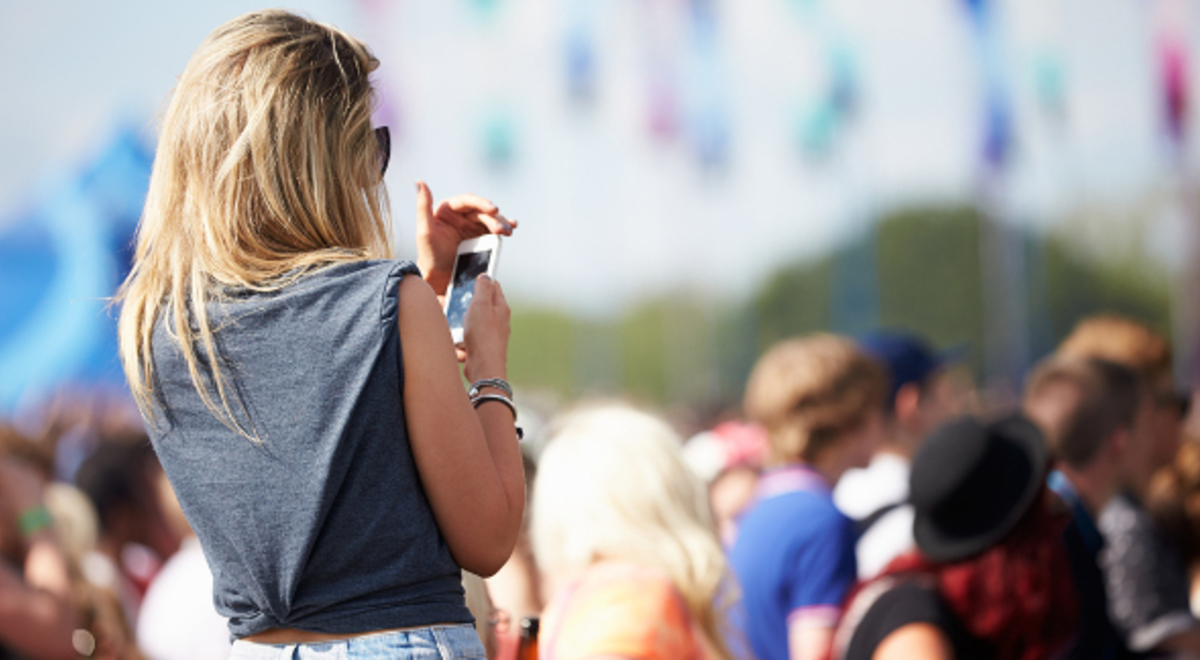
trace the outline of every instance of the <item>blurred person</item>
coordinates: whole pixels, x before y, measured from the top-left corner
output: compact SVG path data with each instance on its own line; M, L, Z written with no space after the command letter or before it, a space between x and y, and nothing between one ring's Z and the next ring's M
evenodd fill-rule
M1098 316L1082 320L1058 349L1057 356L1106 359L1134 370L1151 404L1144 430L1133 439L1125 455L1123 488L1101 511L1097 521L1105 545L1099 556L1104 577L1110 617L1127 646L1134 652L1190 653L1200 659L1200 628L1190 610L1187 574L1181 558L1156 526L1142 504L1153 474L1173 460L1179 449L1182 422L1187 413L1187 398L1176 393L1171 367L1171 347L1165 339L1137 321L1115 316Z
M907 503L909 474L912 458L927 435L949 418L962 412L960 398L943 379L949 356L938 355L920 338L908 334L893 332L878 332L862 338L858 343L860 350L879 362L888 376L890 385L885 404L885 426L884 441L866 468L848 470L834 489L834 500L840 510L855 520L859 539L856 545L859 578L865 579L876 574L893 559L913 547L912 529L913 511Z
M232 658L287 653L304 658L332 649L353 657L434 656L440 648L471 659L485 655L464 600L460 568L487 577L511 556L524 512L524 482L507 369L509 310L499 285L485 276L476 280L460 356L472 393L464 391L454 344L437 296L445 294L460 241L492 232L510 234L515 225L486 200L466 194L434 206L428 186L417 184L417 264L394 260L383 176L390 148L387 129L370 124L376 97L369 75L380 64L362 42L331 26L276 9L243 14L215 29L193 54L165 111L130 275L120 291L119 343L123 366L158 456L212 568L215 602L235 638Z
M730 550L736 541L738 526L740 518L754 502L761 470L749 464L740 463L725 469L718 473L708 485L708 495L720 538L724 547Z
M122 437L104 438L90 456L84 460L76 473L76 486L91 499L99 520L99 533L95 551L84 559L84 565L92 582L112 589L120 598L129 621L136 623L144 594L155 573L180 547L181 538L166 517L157 482L162 470L145 434L138 433Z
M49 660L78 657L72 639L81 622L74 606L69 561L53 529L53 518L44 500L46 477L44 470L11 449L27 442L12 430L0 424L0 657L22 657L38 660Z
M763 465L767 450L767 433L760 425L736 419L726 419L718 424L687 439L684 445L684 457L688 464L703 481L710 483L721 471L743 465L759 468Z
M87 495L74 486L60 482L52 482L45 487L43 499L54 520L54 530L60 545L70 564L80 565L87 553L97 545L99 534L99 522L94 508Z
M89 497L73 486L56 482L47 486L44 495L45 505L52 515L55 534L66 556L73 604L81 626L72 633L72 642L78 654L100 660L142 660L142 655L119 597L108 587L94 584L88 579L83 568L89 555L94 551L98 538L98 519Z
M542 657L564 660L617 657L639 660L709 660L729 658L718 594L726 585L726 562L713 526L703 487L683 461L680 438L662 420L626 407L607 405L574 412L567 417L542 454L532 505L532 537L538 562L545 574L551 599L541 618L539 650Z
M764 425L769 435L770 467L759 480L755 502L740 521L738 535L729 557L743 592L744 631L759 660L807 660L826 657L844 598L857 579L854 523L834 506L831 492L847 469L866 466L881 442L886 376L876 362L861 352L853 341L826 333L780 342L761 357L751 373L744 396L746 415Z
M227 620L216 611L213 599L213 578L199 542L187 521L165 475L159 470L156 476L155 489L169 525L182 540L180 547L162 566L148 586L137 621L136 636L139 645L150 660L223 660L229 657L231 650Z
M497 635L496 624L499 620L495 606L490 597L488 587L483 578L468 571L462 571L462 580L466 604L474 619L474 627L483 644L487 659L492 660L498 657L498 640ZM504 614L505 620L507 620L507 613Z
M62 574L57 577L65 580L67 599L76 626L68 638L78 654L105 660L141 660L142 656L133 638L128 619L117 595L106 587L93 584L87 577L85 570L86 560L94 551L98 536L98 521L94 508L86 495L71 485L50 481L56 460L47 451L58 446L54 434L43 431L36 441L27 440L11 429L0 426L0 456L27 470L42 484L42 500L45 511L50 515L41 522L49 526L62 558ZM24 550L20 547L5 552L11 558L19 558ZM0 545L6 536L0 532ZM19 564L19 559L10 560Z
M494 652L489 649L489 656L505 660L515 660L520 644L520 627L516 624L525 619L539 616L543 606L539 573L529 534L529 509L527 504L526 512L516 544L507 562L493 575L486 579L487 596L496 609L503 611L515 623L509 626L491 627L488 632L493 636ZM523 450L522 455L526 485L526 502L531 499L536 475L536 464L530 455ZM476 626L480 625L480 617L476 616ZM484 621L488 619L486 611Z
M1070 508L1073 520L1063 534L1080 606L1079 634L1067 658L1094 659L1133 657L1110 619L1100 556L1105 544L1096 522L1100 513L1124 485L1128 452L1139 434L1138 423L1146 424L1150 400L1143 396L1136 376L1130 369L1104 360L1051 357L1035 367L1024 392L1023 411L1042 430L1057 469L1051 473L1048 483Z
M1189 397L1176 389L1172 369L1172 351L1168 340L1141 323L1123 317L1107 315L1083 319L1057 349L1056 354L1063 357L1096 358L1124 365L1137 373L1154 404L1148 424L1147 442L1140 443L1130 458L1137 461L1130 465L1128 489L1135 496L1141 497L1157 469L1171 463L1178 452L1183 422L1189 410Z
M77 469L105 438L125 438L144 434L144 426L136 407L123 386L119 392L113 390L118 386L93 386L81 389L67 387L57 391L43 404L25 415L23 420L27 433L36 440L36 444L43 445L53 458L55 479L73 484Z
M736 537L737 521L753 501L754 494L767 450L767 433L761 425L734 419L726 419L711 429L697 434L687 440L683 449L685 460L697 475L708 484L709 499L716 521L719 535L725 548L731 548Z
M1156 474L1149 487L1145 506L1159 529L1179 552L1189 577L1191 609L1194 615L1200 614L1200 438L1185 434L1178 456L1173 463Z
M1075 635L1077 605L1061 535L1070 517L1045 485L1047 451L1036 425L1018 416L987 423L967 417L954 420L934 431L914 458L910 484L914 511L914 535L918 550L895 559L879 576L855 590L839 628L834 657L846 660L947 660L956 659L1035 660L1058 657Z

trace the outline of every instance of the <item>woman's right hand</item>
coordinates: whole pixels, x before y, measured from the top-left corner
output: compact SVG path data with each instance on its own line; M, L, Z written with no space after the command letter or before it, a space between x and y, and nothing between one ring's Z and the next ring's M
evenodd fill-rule
M484 274L476 279L473 296L464 319L464 337L463 348L458 349L459 360L465 363L464 371L468 380L473 382L486 378L507 378L507 350L510 333L510 311L499 283Z

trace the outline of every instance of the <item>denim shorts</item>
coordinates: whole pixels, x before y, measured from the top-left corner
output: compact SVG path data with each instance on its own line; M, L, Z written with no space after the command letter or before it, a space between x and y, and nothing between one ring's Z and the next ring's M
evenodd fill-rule
M474 627L469 624L417 628L401 631L376 633L335 641L294 644L264 644L242 641L234 642L229 660L362 660L384 658L400 660L486 660L485 651Z

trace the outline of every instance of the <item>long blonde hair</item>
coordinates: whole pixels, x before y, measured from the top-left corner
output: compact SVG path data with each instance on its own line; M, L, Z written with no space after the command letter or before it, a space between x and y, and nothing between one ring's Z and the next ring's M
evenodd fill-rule
M364 44L332 27L284 11L272 10L245 14L217 28L198 48L181 76L163 118L149 190L139 228L133 268L117 296L122 305L119 326L120 353L129 385L143 414L153 418L154 376L152 336L160 320L185 357L194 386L211 413L242 435L256 440L258 435L235 415L207 306L221 299L225 286L266 292L286 286L313 268L329 263L392 257L391 223L380 168L381 156L370 121L375 97L368 74L379 65Z
M541 457L533 493L531 533L538 565L548 573L561 575L604 560L624 561L654 569L667 576L682 594L694 619L722 657L730 657L723 638L723 619L715 601L719 592L727 587L727 563L715 531L705 489L683 460L680 438L660 419L624 406L606 405L573 412L564 422Z

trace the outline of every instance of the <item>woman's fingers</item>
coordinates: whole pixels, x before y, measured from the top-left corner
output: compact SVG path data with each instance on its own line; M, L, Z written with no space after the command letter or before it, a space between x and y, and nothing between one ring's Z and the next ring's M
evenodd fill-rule
M493 288L493 292L492 303L502 315L507 314L509 308L507 304L505 295L499 282L488 280L492 282Z
M513 230L513 225L501 216L481 215L477 215L477 222L487 229L486 233L500 234L505 235L511 235ZM480 226L477 223L476 227Z
M507 310L506 304L498 283L486 274L481 274L475 279L474 294L471 304L472 308L478 306L478 310L468 308L468 326L473 318L488 317L480 320L488 326L493 326L495 320L503 317Z
M470 379L474 380L482 376L493 376L506 373L506 358L509 333L509 312L498 283L483 273L475 279L475 294L467 313L464 341L466 356L466 373Z
M416 182L417 196L417 213L418 229L424 228L427 229L433 221L435 215L433 209L431 192L426 184L422 181Z
M473 302L477 301L490 305L494 304L496 284L487 274L480 274L476 279L474 293Z
M450 210L443 201L435 214L438 220L451 226L462 235L467 238L490 233L509 235L517 224L501 215L491 215L477 212L465 213Z
M518 221L514 219L510 219L496 212L493 217L499 223L506 228L508 234L509 233L518 226Z
M447 199L441 204L449 206L452 210L460 212L477 212L485 214L498 214L498 207L488 200L476 195L470 194L463 194Z
M465 238L471 238L489 233L505 235L510 235L518 222L508 219L492 207L493 211L486 211L479 207L455 205L452 200L446 200L439 204L435 213L437 219L452 226Z

